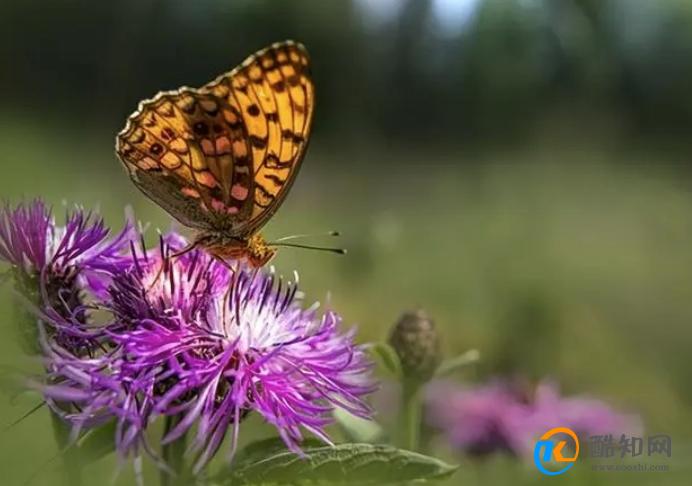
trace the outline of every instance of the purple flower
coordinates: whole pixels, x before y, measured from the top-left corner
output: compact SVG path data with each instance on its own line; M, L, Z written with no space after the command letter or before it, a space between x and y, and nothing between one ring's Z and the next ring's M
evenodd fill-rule
M506 452L518 455L523 454L527 439L523 425L529 420L531 413L529 407L525 404L517 390L502 382L496 382L473 388L461 387L450 382L437 382L430 385L427 393L428 421L434 428L444 432L445 436L453 447L473 455L483 455L494 452Z
M135 234L131 221L112 241L107 239L109 232L102 219L80 209L67 213L65 227L56 225L50 209L40 200L35 200L28 204L20 204L14 209L7 205L0 211L0 259L12 265L19 271L28 276L39 276L45 272L57 275L65 274L71 266L84 273L79 276L86 281L93 281L98 274L111 274L129 265L129 259L125 251Z
M188 252L172 259L170 255L185 248L188 243L181 237L173 232L161 237L159 250L138 253L133 247L131 270L116 275L113 284L109 290L110 306L122 324L135 326L139 321L149 318L164 321L180 319L191 321L207 308L211 298L216 297L227 290L230 282L230 272L224 264L201 251Z
M180 257L153 264L145 258L136 258L130 271L116 277L110 289L113 324L107 328L108 339L115 347L97 359L87 360L71 357L53 344L47 351L55 384L44 388L47 397L70 398L82 411L63 416L80 429L102 423L104 417L115 417L118 422L116 444L122 455L137 454L141 445L150 452L144 438L147 427L161 416L177 417L177 423L162 440L165 445L194 430L190 448L198 454L195 470L199 471L215 454L227 434L231 435L231 455L235 449L240 423L249 412L256 411L276 428L288 447L298 453L304 429L329 443L324 427L332 421L331 413L335 407L342 407L361 417L369 417L371 413L363 398L375 388L369 377L370 365L363 350L353 343L354 332L339 333L339 315L329 310L319 317L316 305L306 309L299 304L296 283L285 282L271 273L243 268L236 262L232 271L200 249Z
M6 203L0 214L0 257L5 261L17 267L21 268L28 273L39 273L46 265L49 242L52 238L53 223L49 210L42 201L36 200L28 205L21 204L13 209Z
M592 435L619 434L637 435L641 433L642 427L638 416L631 414L623 414L616 411L603 401L588 396L561 397L557 383L548 380L544 380L538 384L533 394L532 406L532 420L529 425L541 434L551 428L561 426L570 428L580 437L585 439Z
M555 384L545 381L538 384L533 391L508 381L497 381L489 384L471 388L464 388L447 382L439 382L430 386L427 398L429 423L435 428L443 432L452 446L467 453L479 455L502 451L526 458L530 458L536 439L553 427L568 427L584 439L592 435L635 433L641 430L637 416L619 414L602 401L591 398L561 397Z
M32 304L34 314L47 322L60 322L64 324L48 330L53 337L62 341L62 345L74 350L79 348L88 349L93 343L85 327L88 321L86 303L90 298L104 294L112 276L131 265L128 248L135 234L131 221L113 240L108 238L109 232L102 219L78 209L67 213L65 226L57 226L49 208L39 199L27 204L20 204L15 209L6 204L0 212L0 259L12 265L17 290ZM34 349L37 338L36 331L32 325L32 329L22 329L22 334L27 337L25 345L28 349Z

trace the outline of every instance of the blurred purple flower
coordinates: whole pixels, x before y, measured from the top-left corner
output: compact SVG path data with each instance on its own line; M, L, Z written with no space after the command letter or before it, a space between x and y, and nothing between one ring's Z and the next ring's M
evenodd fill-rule
M172 260L164 259L164 266L147 264L147 259L135 258L132 270L114 279L110 291L114 322L107 329L108 338L116 347L96 359L86 360L70 355L54 343L45 343L54 384L43 388L47 397L70 400L79 405L77 413L63 414L78 430L101 423L109 416L118 418L116 443L121 455L137 454L140 446L150 451L144 439L144 431L159 416L177 417L179 421L162 440L165 445L196 429L190 446L198 455L195 471L200 470L215 454L227 433L231 434L231 454L235 449L241 420L251 411L256 411L275 427L289 448L298 453L303 428L329 443L324 427L332 421L332 409L340 406L361 417L369 417L372 413L362 398L375 389L369 377L370 365L363 350L353 343L353 332L339 333L339 315L329 311L319 318L315 306L303 310L298 300L296 283L286 283L272 273L241 268L237 262L233 271L199 249Z
M426 399L428 408L428 422L436 429L443 431L452 446L473 455L481 455L501 451L519 455L524 451L526 439L522 425L530 418L530 411L527 405L523 403L517 391L503 382L496 382L473 388L460 387L450 382L436 382L429 386Z
M557 383L548 380L544 380L538 384L533 394L531 427L540 435L551 428L562 426L570 428L580 437L585 439L590 435L617 434L640 434L642 429L640 419L637 415L620 413L601 400L587 396L561 397Z
M473 455L481 455L502 451L529 459L537 438L554 427L568 427L584 439L591 435L614 433L635 433L641 430L638 417L618 413L602 401L590 398L570 397L561 397L556 384L546 381L539 383L533 392L511 381L496 381L489 384L471 388L466 388L447 382L434 383L429 388L427 398L429 424L442 432L453 447Z

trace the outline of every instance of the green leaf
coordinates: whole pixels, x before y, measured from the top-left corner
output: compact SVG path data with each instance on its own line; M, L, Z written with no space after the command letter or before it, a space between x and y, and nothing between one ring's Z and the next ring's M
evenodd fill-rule
M438 377L448 375L478 361L480 358L480 354L478 350L472 349L458 356L443 361L435 372L435 376Z
M80 460L86 463L98 460L114 451L115 449L115 438L116 422L114 420L98 428L89 430L77 440L77 447Z
M355 442L370 443L381 441L384 434L383 428L374 420L368 420L354 415L342 408L335 408L333 415L335 419L344 432L348 440Z
M238 465L254 463L272 455L283 452L289 452L284 441L278 437L273 437L256 441L249 444L237 452L233 460L233 469ZM302 447L307 448L316 448L323 447L325 443L313 438L308 438L302 441Z
M369 346L368 349L372 356L379 366L398 378L402 377L402 369L400 359L393 347L386 343L377 343Z
M304 457L286 451L252 462L234 465L231 470L212 479L212 483L218 486L253 485L299 485L314 484L337 485L374 485L399 484L407 481L441 479L448 477L456 471L457 467L447 464L440 460L417 453L398 449L388 445L356 444L343 444L332 447L328 446L304 449Z
M38 290L40 287L37 276L23 276L19 270L14 267L9 273L14 274L14 288L12 304L12 320L15 324L15 331L19 339L19 345L23 352L32 356L40 355L41 351L39 344L38 331L38 313L36 309L41 300L40 295Z

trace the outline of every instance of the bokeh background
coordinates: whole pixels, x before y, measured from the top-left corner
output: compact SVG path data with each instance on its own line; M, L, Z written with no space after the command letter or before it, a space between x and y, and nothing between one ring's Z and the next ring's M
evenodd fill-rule
M382 340L402 310L423 307L437 320L448 356L476 347L483 355L480 363L457 378L474 383L499 374L518 374L534 380L552 376L567 394L590 394L642 417L647 432L671 434L674 447L670 473L570 473L560 478L569 484L690 484L692 441L692 95L692 2L681 0L513 0L195 1L131 0L100 2L81 0L4 0L0 5L0 165L0 195L13 202L39 196L52 203L60 215L63 203L98 207L110 224L121 226L126 205L152 227L169 228L170 218L132 186L113 153L113 138L139 100L181 85L199 86L269 43L291 37L304 43L311 52L318 99L312 142L300 175L288 199L265 230L270 237L339 229L348 257L286 249L272 262L284 275L298 269L307 297L331 302L350 324L358 324L362 341ZM0 434L0 484L53 484L57 466L47 411L42 411ZM449 484L529 484L545 480L533 468L502 456L475 461L442 449L434 452L463 466ZM0 364L20 368L27 361L14 342L11 286L0 289ZM37 402L35 396L7 394L0 399L2 423L10 423ZM108 480L115 465L110 459L90 467L94 485ZM258 420L242 429L245 438L264 432ZM118 481L128 485L132 475L126 470Z

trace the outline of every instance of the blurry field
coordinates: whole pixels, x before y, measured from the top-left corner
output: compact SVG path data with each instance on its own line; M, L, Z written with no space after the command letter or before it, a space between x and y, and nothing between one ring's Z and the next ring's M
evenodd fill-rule
M568 484L689 484L692 435L692 370L688 364L692 334L692 195L688 175L679 166L681 159L672 152L635 149L591 140L577 134L569 141L539 135L521 145L471 153L413 153L402 149L348 145L339 149L314 143L292 193L266 230L267 237L338 229L345 235L337 242L350 250L346 257L289 249L282 250L273 265L286 276L297 270L308 300L319 300L341 311L347 325L359 325L361 341L381 340L400 312L422 305L434 316L444 336L445 350L449 355L478 347L483 361L460 379L477 380L503 372L518 372L537 379L548 375L560 381L566 394L595 394L623 410L641 413L648 433L666 433L673 437L672 473L588 473L584 464L563 478ZM13 202L40 195L52 203L60 216L62 200L99 208L114 228L121 224L125 205L133 206L140 220L165 229L170 223L165 213L138 193L110 151L112 134L50 124L41 126L17 119L0 133L3 175L0 181L0 194ZM1 484L21 484L43 467L31 484L53 484L56 470L48 414L44 410L0 435ZM450 484L505 484L543 481L533 468L501 457L475 462L455 456L440 445L436 452L463 465ZM2 287L0 359L2 366L30 367L14 342L9 286ZM7 424L38 402L37 396L1 397L0 415ZM270 431L252 419L241 428L243 441ZM111 477L113 460L90 467L94 478ZM123 485L132 481L129 471L120 478Z

